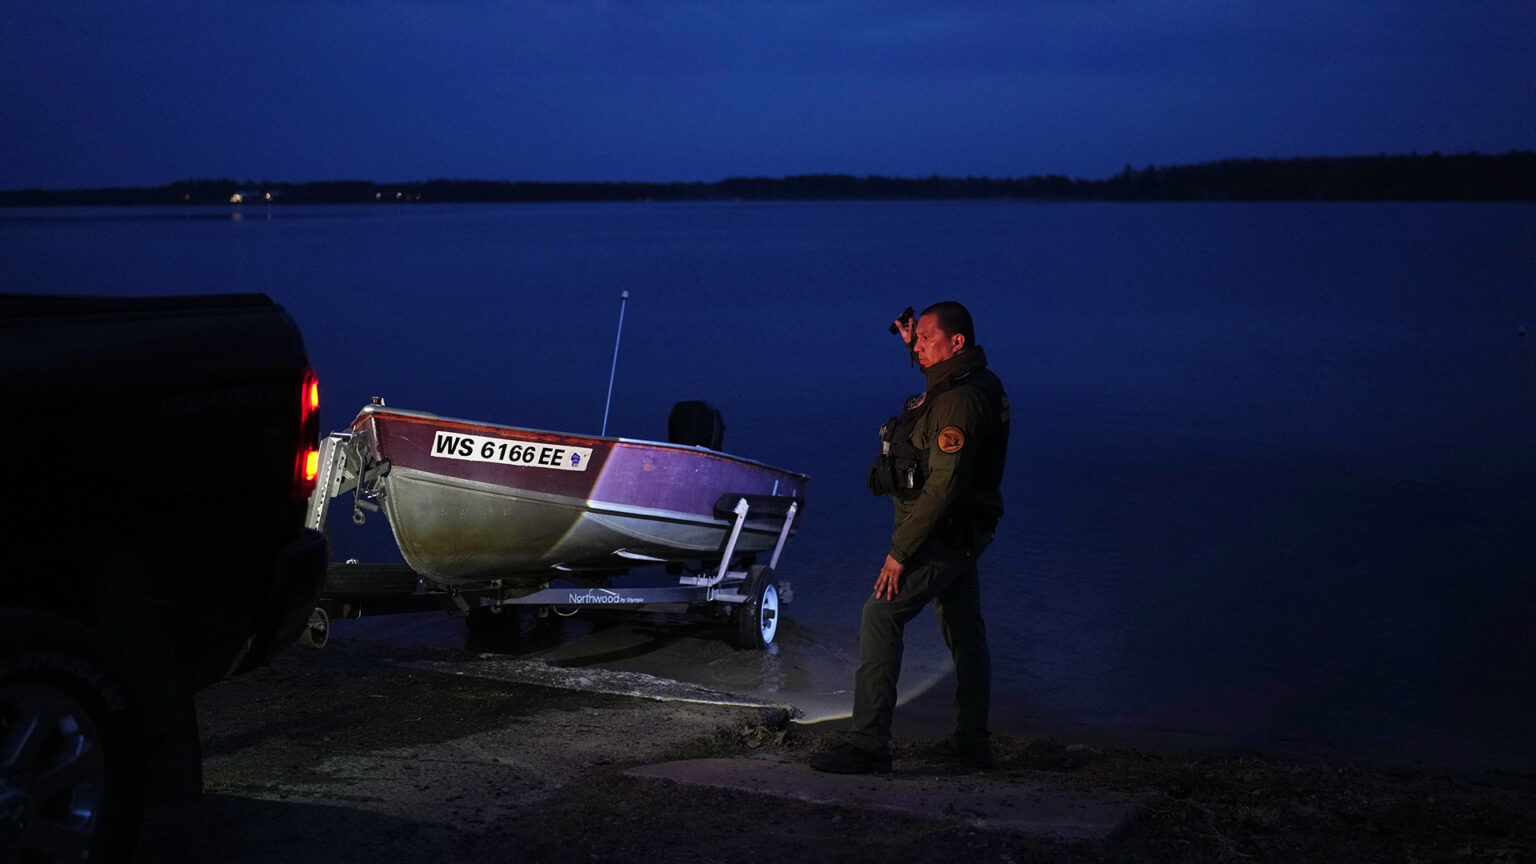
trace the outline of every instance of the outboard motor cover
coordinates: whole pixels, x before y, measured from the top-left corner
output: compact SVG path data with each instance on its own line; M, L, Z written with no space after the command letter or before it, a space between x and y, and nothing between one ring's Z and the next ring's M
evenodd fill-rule
M722 449L725 426L721 413L709 403L702 401L684 401L675 404L669 415L668 424L668 440L672 443L701 446L718 451Z

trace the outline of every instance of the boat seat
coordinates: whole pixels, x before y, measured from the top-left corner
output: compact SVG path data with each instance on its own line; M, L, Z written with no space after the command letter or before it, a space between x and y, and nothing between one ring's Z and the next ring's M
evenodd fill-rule
M786 516L791 505L797 505L797 513L804 510L804 498L799 496L757 495L728 494L720 496L714 506L714 512L717 518L732 520L736 517L734 511L738 501L745 498L749 507L749 518L755 519L774 518L782 518Z

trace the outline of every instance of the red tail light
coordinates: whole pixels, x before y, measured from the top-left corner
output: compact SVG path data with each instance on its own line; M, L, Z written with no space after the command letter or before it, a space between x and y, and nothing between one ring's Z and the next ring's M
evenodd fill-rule
M307 498L314 490L318 478L320 457L318 446L320 434L319 417L319 398L318 379L313 370L305 367L300 394L300 434L297 443L293 484L293 494L295 498Z

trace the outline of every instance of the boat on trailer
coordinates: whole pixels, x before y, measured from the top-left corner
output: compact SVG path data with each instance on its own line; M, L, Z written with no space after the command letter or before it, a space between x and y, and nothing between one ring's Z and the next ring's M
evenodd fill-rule
M352 614L360 604L378 608L405 597L470 610L520 605L546 607L638 607L682 603L725 611L734 622L738 643L761 648L773 641L779 606L793 595L773 572L804 503L808 476L718 451L720 416L704 403L678 403L671 428L715 430L700 443L583 435L456 419L389 407L378 399L361 410L347 431L330 435L322 445L319 485L310 500L309 524L323 529L333 502L350 493L354 523L382 509L407 566L333 564L320 621L312 620L311 640L323 643L330 613ZM662 565L679 575L677 585L612 590L612 579L642 565Z

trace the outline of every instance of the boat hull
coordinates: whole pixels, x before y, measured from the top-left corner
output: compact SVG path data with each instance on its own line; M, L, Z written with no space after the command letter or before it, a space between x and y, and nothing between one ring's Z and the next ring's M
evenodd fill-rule
M427 582L451 586L491 583L540 585L554 574L581 581L584 574L596 581L641 562L702 561L720 552L734 518L715 510L723 495L805 496L806 476L702 448L656 442L566 434L464 421L379 406L366 406L353 423L354 442L368 461L389 465L378 485L379 498L404 559ZM736 544L739 552L768 551L777 542L782 521L772 518L748 519Z

